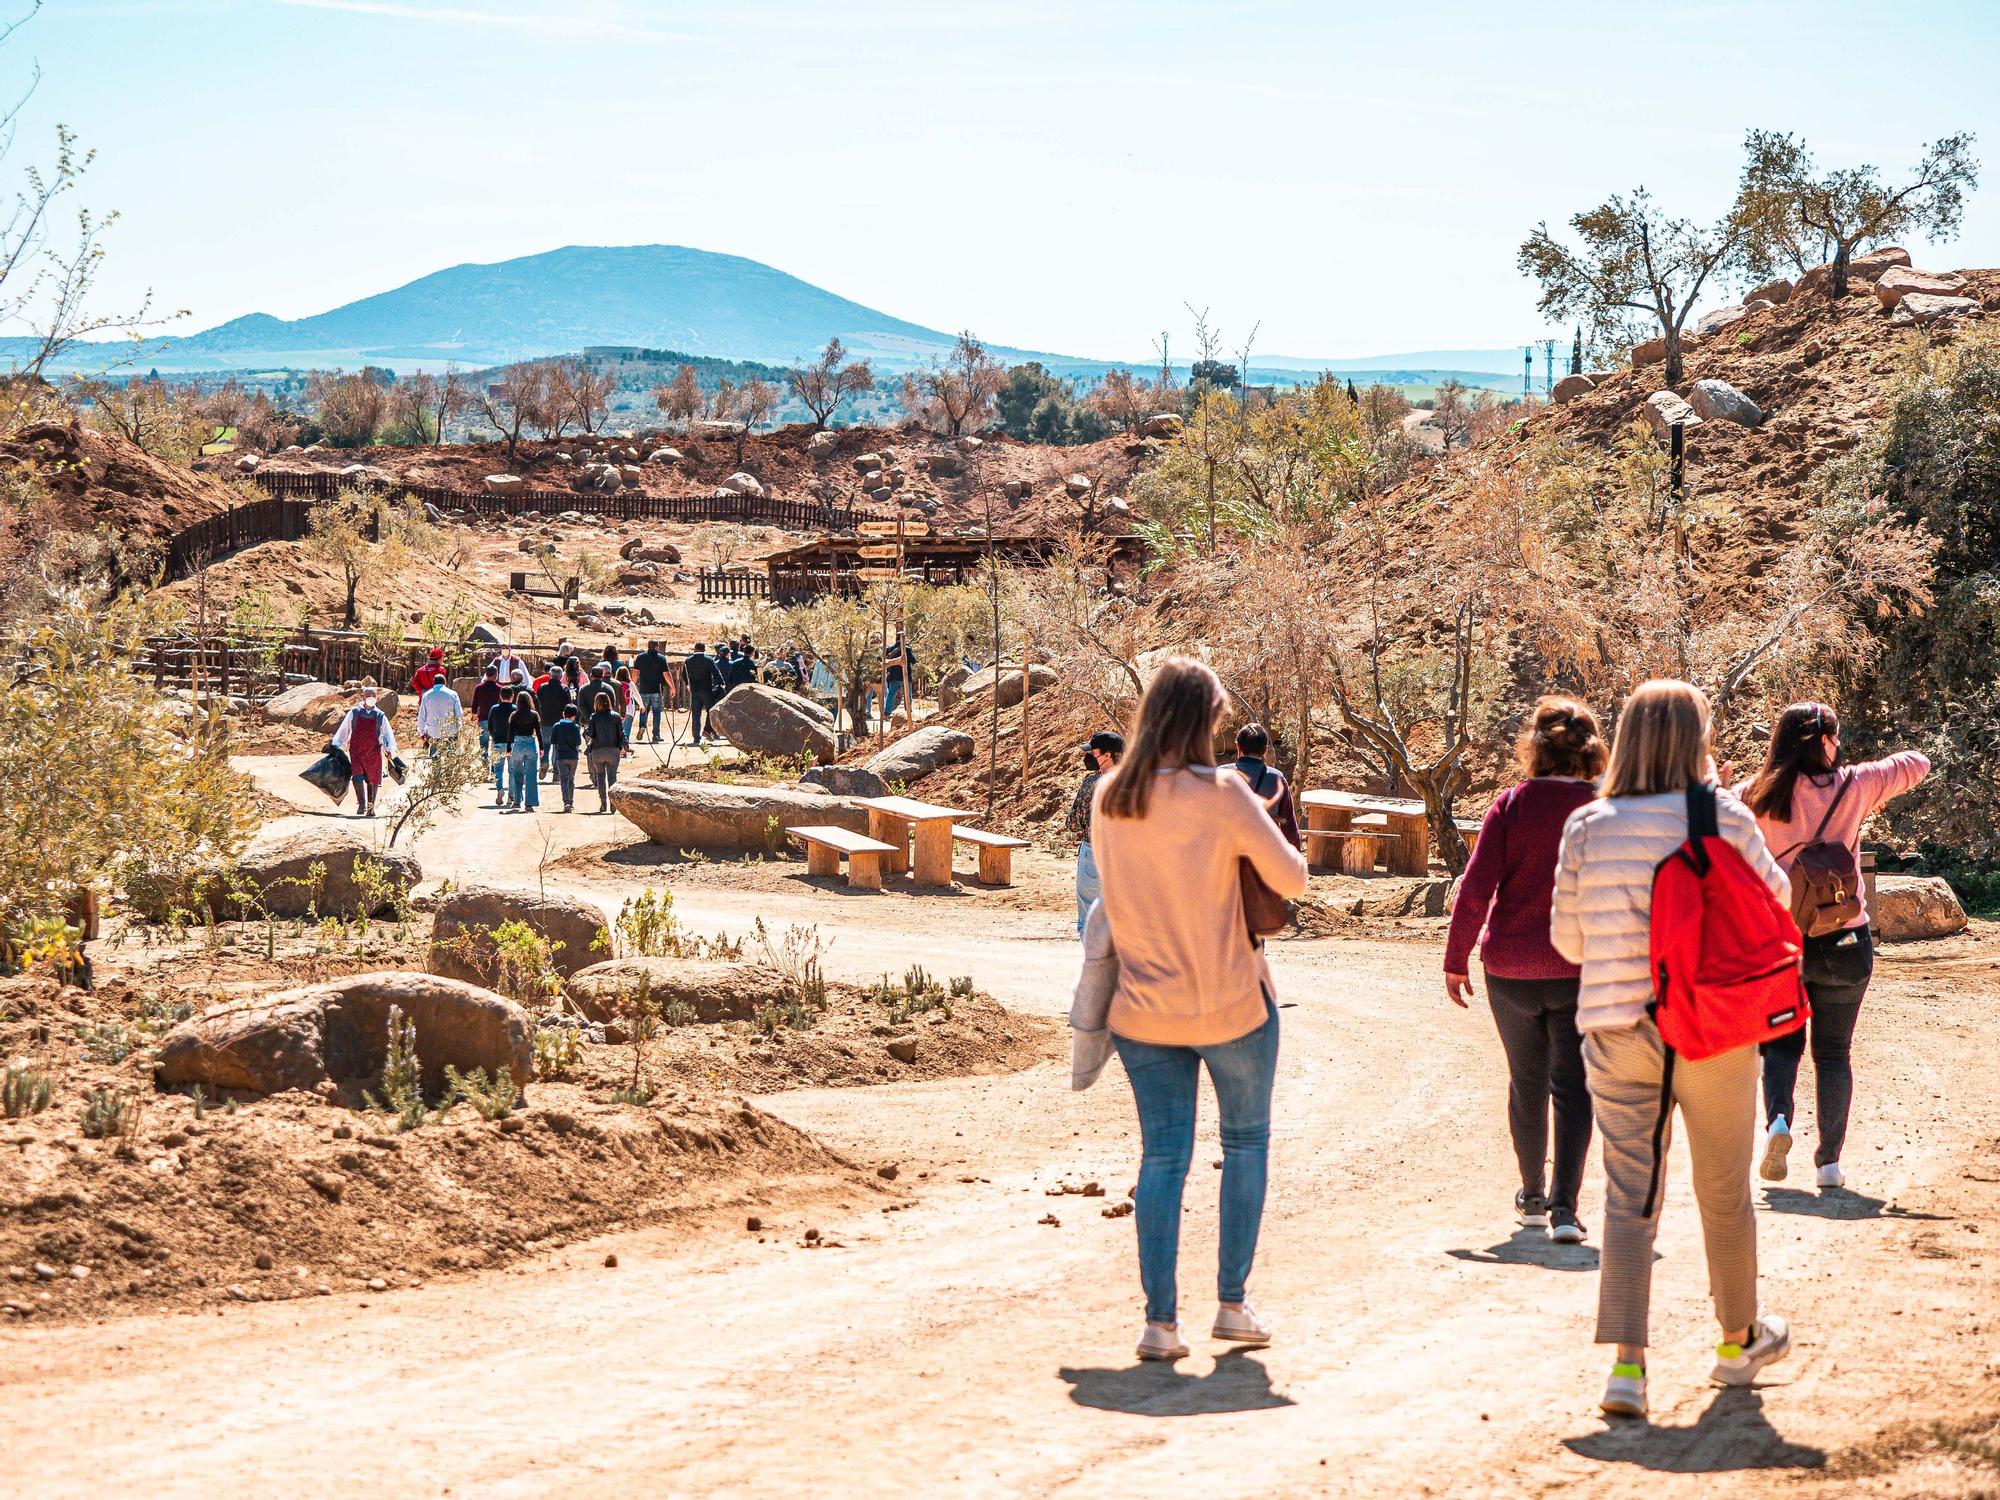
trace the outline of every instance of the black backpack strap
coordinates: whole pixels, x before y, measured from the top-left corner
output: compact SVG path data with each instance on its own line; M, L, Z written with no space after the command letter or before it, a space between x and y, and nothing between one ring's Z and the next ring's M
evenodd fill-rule
M1664 1048L1664 1061L1659 1108L1652 1134L1653 1161L1648 1190L1642 1210L1642 1219L1653 1219L1658 1208L1664 1170L1664 1143L1673 1105L1672 1085L1676 1055L1671 1045Z
M1703 842L1704 838L1720 836L1715 789L1711 783L1691 782L1686 790L1686 802L1688 830L1686 843L1692 863L1698 874L1705 878L1709 869L1709 860Z
M1852 775L1841 778L1836 794L1828 806L1810 842L1815 843L1820 842L1833 815L1840 805L1853 781Z

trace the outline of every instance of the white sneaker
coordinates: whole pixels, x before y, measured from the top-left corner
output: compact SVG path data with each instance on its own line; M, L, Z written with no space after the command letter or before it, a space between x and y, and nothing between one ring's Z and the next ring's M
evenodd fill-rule
M1753 1324L1751 1341L1747 1346L1726 1342L1717 1345L1717 1361L1711 1375L1712 1381L1729 1386L1749 1386L1765 1366L1782 1359L1790 1352L1789 1323L1780 1315L1763 1315Z
M1159 1361L1172 1360L1188 1356L1191 1351L1182 1336L1179 1324L1161 1325L1148 1321L1138 1342L1136 1352L1138 1359Z
M1771 1121L1767 1134L1765 1150L1760 1169L1761 1179L1771 1182L1783 1182L1787 1176L1787 1155L1792 1143L1792 1135L1784 1117L1776 1117Z
M1267 1346L1271 1341L1270 1328L1260 1317L1247 1299L1237 1307L1219 1306L1212 1332L1213 1338L1255 1347Z
M1842 1167L1838 1162L1821 1165L1817 1171L1817 1186L1822 1189L1845 1187L1846 1181Z
M1613 1368L1600 1403L1601 1409L1610 1414L1643 1418L1648 1412L1646 1375L1642 1366L1626 1363L1616 1363Z

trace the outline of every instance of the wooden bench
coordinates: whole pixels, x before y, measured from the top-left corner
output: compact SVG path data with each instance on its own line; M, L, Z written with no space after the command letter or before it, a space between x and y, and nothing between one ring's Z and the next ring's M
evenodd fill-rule
M983 885L1011 886L1011 858L1014 850L1029 847L1031 841L970 828L953 827L953 840L975 846L979 852L978 879Z
M1360 827L1346 830L1318 830L1308 835L1311 840L1339 844L1339 864L1343 873L1351 875L1368 875L1373 873L1376 865L1383 857L1385 851L1399 836L1380 828Z
M881 890L884 860L900 853L894 846L838 826L830 825L810 825L790 828L787 835L805 845L807 857L807 871L810 876L838 876L842 857L848 860L847 884L853 888Z

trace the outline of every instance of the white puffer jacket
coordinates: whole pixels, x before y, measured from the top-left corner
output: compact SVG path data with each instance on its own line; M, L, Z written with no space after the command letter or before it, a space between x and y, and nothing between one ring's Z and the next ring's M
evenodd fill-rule
M1651 893L1656 869L1687 838L1686 792L1673 792L1592 801L1568 818L1559 852L1551 919L1552 944L1563 957L1582 966L1577 1025L1583 1032L1631 1025L1644 1018L1653 993L1649 954ZM1718 833L1741 853L1780 901L1790 904L1790 882L1774 861L1751 813L1734 794L1723 788L1717 792Z

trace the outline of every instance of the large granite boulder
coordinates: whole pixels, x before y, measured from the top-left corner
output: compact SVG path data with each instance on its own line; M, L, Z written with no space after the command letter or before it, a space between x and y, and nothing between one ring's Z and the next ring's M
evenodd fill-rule
M1950 317L1977 317L1984 313L1979 299L1911 292L1903 295L1897 303L1890 321L1893 326L1905 326L1929 324Z
M614 1022L621 1008L621 997L645 992L658 1002L663 1014L673 1001L689 1005L697 1020L706 1023L751 1019L760 1004L784 998L787 983L778 971L762 965L661 957L626 957L593 965L568 978L564 992L588 1018L599 1023Z
M840 797L876 797L890 795L890 789L882 777L866 767L841 765L823 765L811 768L799 778L803 785L814 786Z
M940 709L947 709L964 698L964 685L974 674L973 669L961 665L945 673L938 681L936 695Z
M1765 301L1775 305L1784 303L1792 296L1794 289L1792 281L1783 277L1777 277L1754 288L1747 293L1744 300L1746 306L1755 301Z
M680 781L637 780L621 782L611 790L613 809L640 828L649 841L670 848L689 848L734 854L779 852L785 844L782 830L796 826L833 825L866 834L868 823L866 810L844 799L815 791Z
M1729 421L1748 428L1754 428L1762 422L1765 413L1752 400L1727 382L1719 379L1707 378L1695 381L1690 392L1690 402L1694 411L1703 419Z
M1901 942L1949 936L1964 929L1969 921L1954 891L1941 876L1882 875L1878 877L1871 901L1870 922L1883 942Z
M1685 428L1700 425L1703 420L1690 404L1672 391L1661 390L1648 397L1640 410L1651 426L1656 436L1663 441L1668 439L1672 427L1677 424Z
M1954 273L1937 273L1917 270L1904 266L1895 266L1884 272L1875 282L1875 294L1883 306L1894 308L1907 294L1916 293L1942 297L1966 296L1967 284L1963 277Z
M1911 258L1908 251L1899 247L1882 247L1852 258L1849 263L1849 278L1873 282L1892 268L1911 266Z
M339 825L274 826L260 832L234 863L235 888L256 897L255 904L229 900L230 880L209 880L210 904L226 916L300 918L308 915L350 917L365 905L369 915L386 914L424 877L417 859L406 851L374 849ZM361 873L370 865L377 867L373 876Z
M434 974L485 985L496 983L498 966L491 931L510 921L520 921L551 943L550 966L564 977L604 960L612 950L605 912L593 903L576 897L519 889L467 886L456 889L441 900L434 914L429 967Z
M1003 708L1014 706L1020 702L1024 694L1023 673L1016 667L1008 667L997 674L999 704ZM965 679L961 687L961 699L968 700L995 691L996 669L988 666ZM1027 681L1036 695L1058 686L1059 678L1053 669L1041 664L1030 664Z
M1746 316L1743 304L1732 304L1698 315L1692 331L1695 337L1706 338Z
M827 761L836 757L838 748L829 711L803 696L754 682L738 685L709 711L708 722L741 751L786 756L809 754L817 761Z
M202 1084L212 1089L270 1093L290 1089L312 1089L325 1080L377 1087L387 1045L388 1012L393 1005L414 1025L424 1085L433 1094L444 1087L447 1063L464 1073L482 1067L491 1078L508 1069L523 1089L533 1076L532 1023L514 1002L475 985L427 974L389 970L217 1005L175 1027L162 1041L156 1071L157 1081L169 1085Z
M311 681L289 687L266 702L262 710L266 719L275 723L305 722L310 717L316 718L328 704L337 702L344 710L351 696L335 685L317 681Z
M1631 360L1634 367L1665 360L1666 354L1666 340L1663 336L1645 340L1633 346L1631 352Z
M754 497L761 496L765 493L763 484L747 472L737 471L720 483L719 489L735 494Z
M1555 383L1551 392L1552 401L1556 404L1565 404L1593 390L1598 382L1587 374L1575 373L1567 375Z
M970 761L974 754L974 741L971 735L944 726L926 725L884 749L868 761L865 768L887 783L912 784L943 765Z
M1141 424L1140 431L1142 436L1151 438L1168 439L1179 435L1185 426L1184 420L1178 413L1160 412L1148 416Z

